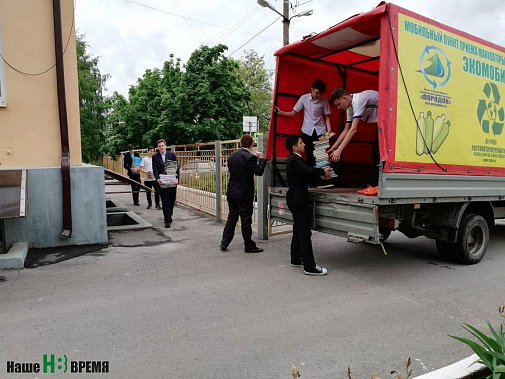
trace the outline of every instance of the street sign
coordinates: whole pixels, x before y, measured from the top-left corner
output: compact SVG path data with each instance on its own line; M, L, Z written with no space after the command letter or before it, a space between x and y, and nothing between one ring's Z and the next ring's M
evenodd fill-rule
M243 132L251 134L255 132L258 132L258 118L255 116L243 116Z

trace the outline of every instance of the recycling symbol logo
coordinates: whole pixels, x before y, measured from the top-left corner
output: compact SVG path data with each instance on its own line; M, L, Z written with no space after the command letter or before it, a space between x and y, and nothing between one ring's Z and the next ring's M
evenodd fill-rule
M503 130L505 115L504 107L500 107L500 102L501 96L495 83L486 83L483 90L486 99L479 100L479 104L477 110L477 114L480 126L485 133L489 134L491 129L494 135L501 135Z

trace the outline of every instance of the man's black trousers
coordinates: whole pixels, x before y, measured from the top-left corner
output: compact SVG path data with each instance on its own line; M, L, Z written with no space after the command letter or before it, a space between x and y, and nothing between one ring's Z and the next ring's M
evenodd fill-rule
M139 195L140 187L134 186L136 185L131 184L131 188L133 192L132 195L134 204L138 204L139 202ZM140 174L131 174L130 173L129 178L139 183L141 183Z
M253 200L243 200L227 197L229 208L228 218L224 230L221 245L227 247L233 239L239 216L241 220L241 230L244 243L246 249L251 249L256 247L255 243L252 239L252 226Z
M311 210L309 206L291 206L287 205L292 214L294 223L293 228L293 232L291 246L291 263L296 263L302 260L305 270L311 270L316 266L313 253L311 238L310 219L311 221Z
M158 186L163 208L164 220L165 223L172 222L173 209L175 204L177 187L162 188Z
M148 181L149 180L144 180L144 184L145 186L150 188L154 188L155 198L155 203L157 207L158 205L159 207L160 203L159 186L156 180ZM147 199L149 207L150 206L152 206L152 197L150 192L146 192Z

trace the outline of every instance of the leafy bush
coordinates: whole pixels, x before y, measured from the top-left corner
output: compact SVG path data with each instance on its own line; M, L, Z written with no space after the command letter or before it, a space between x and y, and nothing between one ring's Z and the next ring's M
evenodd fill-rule
M485 365L493 374L484 377L487 379L505 379L505 335L503 329L505 322L501 323L500 326L499 331L494 328L489 321L486 321L488 327L492 334L489 336L471 325L465 323L463 328L475 337L481 344L463 337L449 336L468 345L475 353L480 358L472 364L479 363ZM503 307L499 306L499 314L505 319L505 303Z

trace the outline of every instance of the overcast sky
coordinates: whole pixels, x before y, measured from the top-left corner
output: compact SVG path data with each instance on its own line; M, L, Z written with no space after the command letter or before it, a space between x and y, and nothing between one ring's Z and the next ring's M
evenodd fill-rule
M274 52L282 46L282 22L273 10L259 6L255 0L76 0L76 30L84 36L89 45L88 51L99 58L99 67L102 73L112 75L107 84L108 93L118 92L127 96L129 86L135 84L147 69L160 68L172 53L185 64L192 52L201 45L211 46L221 43L229 47L227 54L237 59L244 55L244 50L254 50L260 55L265 57L266 68L275 69ZM486 0L397 0L395 4L443 23L505 47L505 10L498 6L496 1ZM355 14L369 11L379 4L379 0L291 0L291 16L313 8L313 16L292 18L290 29L290 42L294 42L313 32L320 32ZM272 4L282 14L282 0L268 0Z

